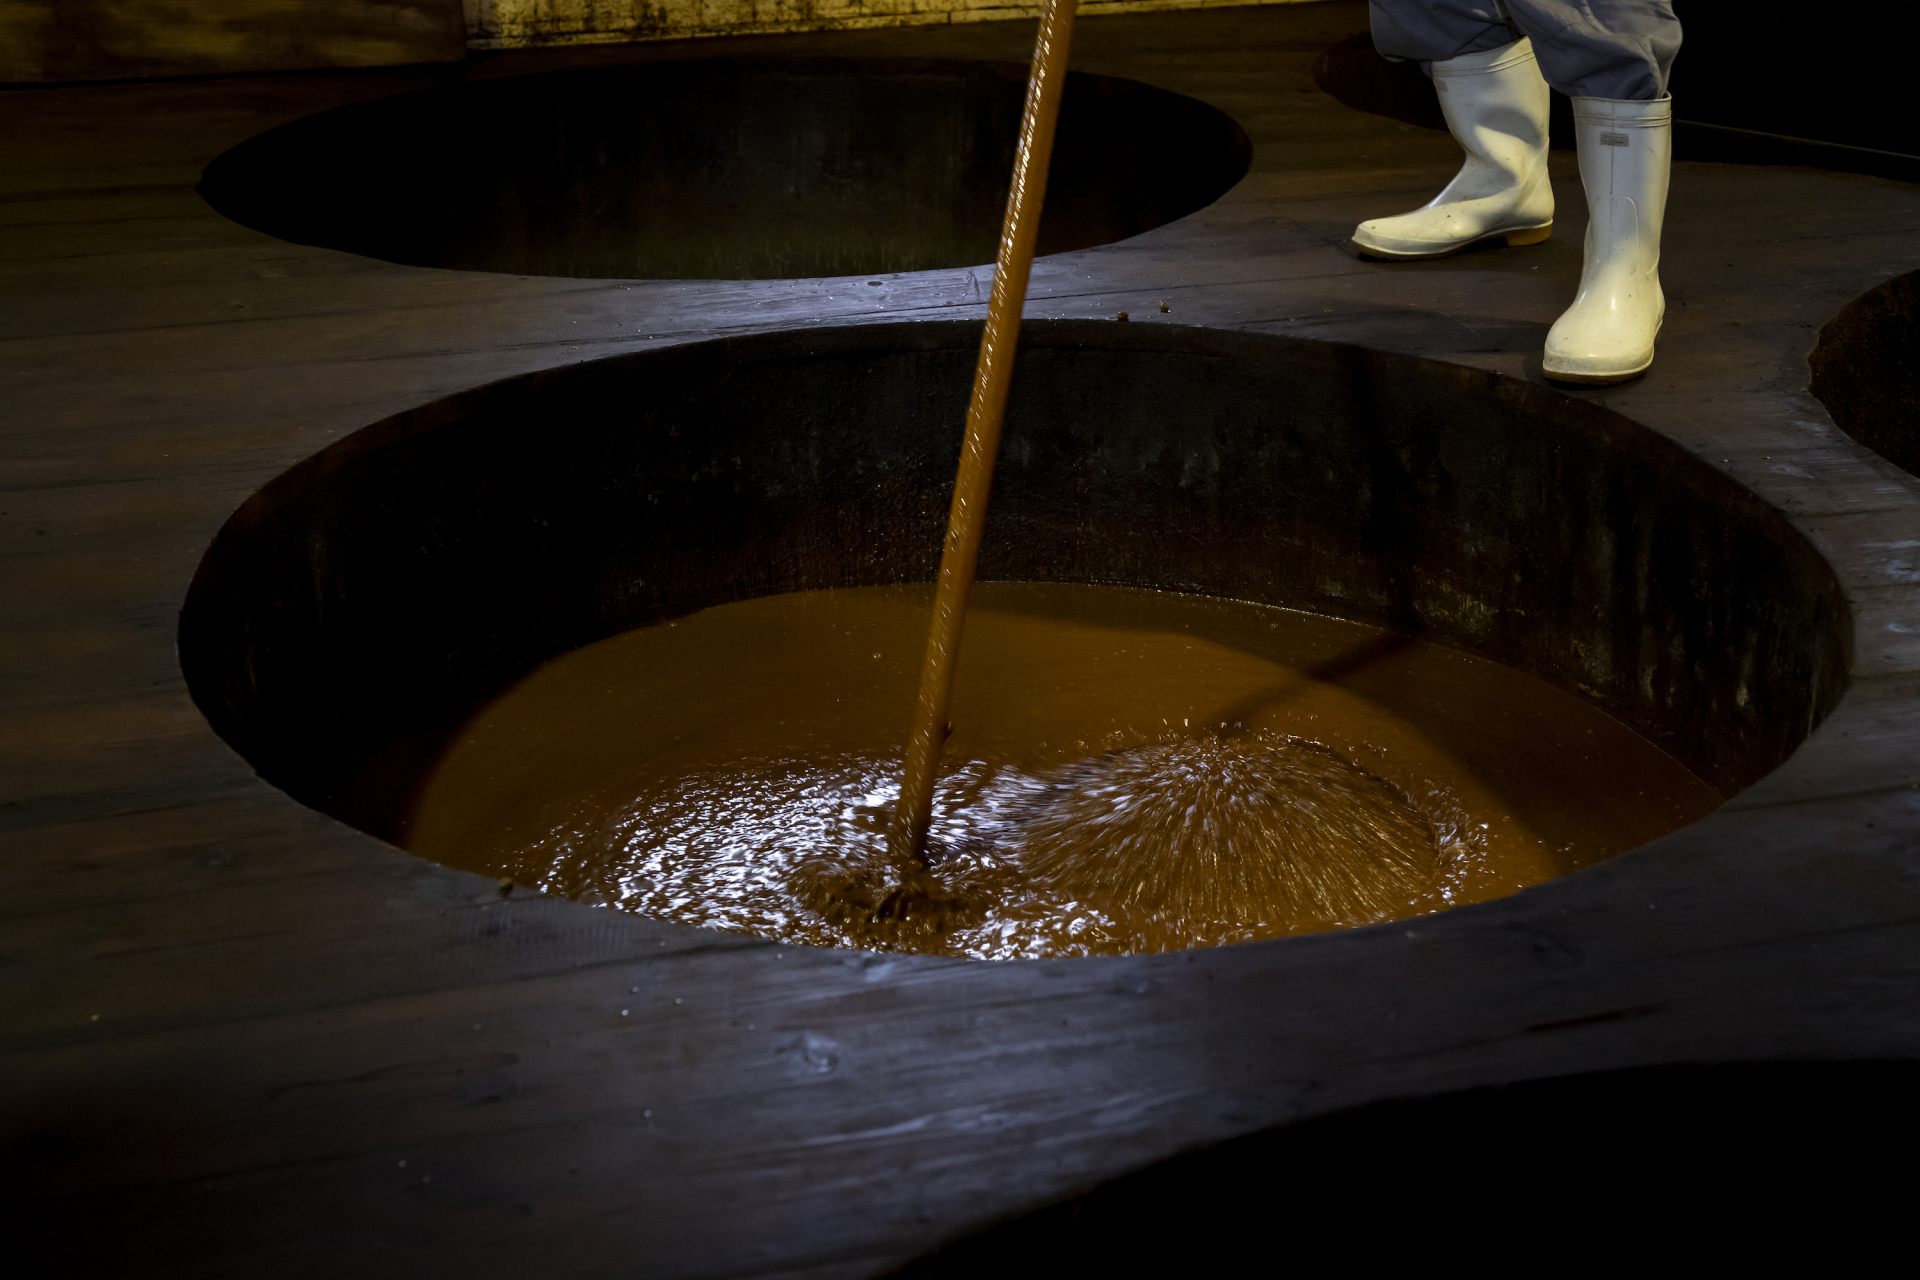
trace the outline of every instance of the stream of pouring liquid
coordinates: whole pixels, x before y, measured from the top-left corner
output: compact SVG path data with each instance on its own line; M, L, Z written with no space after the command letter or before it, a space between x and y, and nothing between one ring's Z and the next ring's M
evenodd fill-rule
M893 859L903 876L925 869L936 779L945 740L968 598L975 577L993 470L998 453L1022 313L1033 260L1078 0L1048 0L1040 21L1019 140L938 577L935 604L907 747L904 780L889 839Z

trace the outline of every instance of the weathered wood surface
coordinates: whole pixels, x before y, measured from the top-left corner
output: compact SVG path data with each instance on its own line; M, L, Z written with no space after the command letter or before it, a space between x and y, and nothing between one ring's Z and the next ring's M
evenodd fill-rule
M1037 16L1042 5L1031 0L466 0L469 26L476 47L517 47L536 44L671 39L695 36L991 21ZM1080 6L1083 16L1259 4L1315 2L1311 0L1087 0Z
M334 67L360 67L452 61L465 56L466 28L460 0L0 0L0 84L120 79Z
M1800 526L1836 567L1854 610L1857 683L1787 766L1696 828L1521 897L1415 923L1197 954L1091 962L991 965L794 950L516 894L408 857L304 809L251 776L188 702L173 656L175 614L197 559L228 512L277 471L369 421L493 377L723 332L981 312L984 273L965 269L851 282L640 283L529 279L408 269L280 243L218 219L192 193L200 166L232 142L316 107L459 77L689 51L666 46L497 59L441 70L0 95L0 1056L0 1158L23 1252L38 1233L79 1271L179 1275L865 1275L954 1233L1197 1143L1378 1098L1638 1062L1920 1053L1920 483L1842 436L1804 389L1816 331L1848 298L1920 263L1920 188L1803 170L1680 165L1665 269L1672 307L1658 366L1642 384L1593 394L1750 485ZM1254 173L1215 207L1134 240L1037 264L1032 315L1178 321L1301 334L1431 355L1536 379L1540 341L1576 280L1582 224L1570 156L1555 158L1561 233L1541 249L1386 269L1344 255L1344 235L1360 216L1422 201L1452 168L1447 139L1342 108L1311 87L1312 57L1365 20L1357 5L1315 5L1091 23L1075 51L1079 65L1191 92L1235 114L1257 144ZM742 49L1023 57L1025 24L836 35Z

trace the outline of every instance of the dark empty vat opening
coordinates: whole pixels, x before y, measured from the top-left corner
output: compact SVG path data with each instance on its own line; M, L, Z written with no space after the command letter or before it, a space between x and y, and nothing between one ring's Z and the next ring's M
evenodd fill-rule
M1920 320L1920 272L1912 272L1888 281L1848 304L1823 330L1810 360L1813 390L1843 431L1909 473L1920 476Z
M1248 1258L1321 1255L1430 1266L1438 1248L1469 1242L1515 1258L1568 1250L1663 1252L1681 1241L1728 1260L1756 1250L1813 1245L1823 1259L1871 1261L1879 1249L1905 1247L1906 1183L1885 1173L1886 1161L1920 1138L1920 1114L1912 1104L1920 1063L1852 1062L1664 1066L1586 1074L1363 1107L1265 1131L1179 1156L989 1227L890 1273L899 1280L933 1280L1001 1273L1225 1275L1243 1271Z
M915 61L703 60L554 73L444 87L326 111L244 142L211 163L200 186L206 200L234 220L281 238L412 265L556 276L648 278L775 278L912 271L992 262L1016 142L1027 71L1017 64ZM1126 80L1077 73L1069 79L1041 232L1040 253L1056 253L1119 241L1188 214L1216 200L1245 174L1249 143L1233 120L1202 102Z
M990 580L1150 587L1302 610L1474 652L1579 696L1656 744L1725 796L1782 762L1834 703L1848 668L1846 613L1828 565L1764 502L1660 437L1596 405L1471 369L1322 343L1149 324L1045 322L1027 326L982 565ZM778 593L918 582L932 578L979 333L976 324L932 323L751 336L596 361L486 386L363 429L274 481L231 518L200 567L181 622L181 656L193 694L219 732L280 787L381 836L402 840L354 779L417 777L464 719L559 655L628 630Z

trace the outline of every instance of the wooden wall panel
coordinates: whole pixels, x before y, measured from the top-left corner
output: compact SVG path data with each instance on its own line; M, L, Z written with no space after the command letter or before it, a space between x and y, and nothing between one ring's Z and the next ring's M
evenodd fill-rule
M982 21L1036 15L1041 0L464 0L471 42L478 47L679 38L691 36ZM1082 13L1089 14L1305 2L1301 0L1082 0Z
M461 0L0 0L0 82L50 82L332 67L355 67L456 60L464 55L465 33Z

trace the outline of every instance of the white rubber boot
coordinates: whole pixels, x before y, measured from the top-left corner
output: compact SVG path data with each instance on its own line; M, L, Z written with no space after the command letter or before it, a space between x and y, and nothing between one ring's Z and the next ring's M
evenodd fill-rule
M1574 303L1552 327L1546 341L1543 372L1555 380L1580 383L1613 383L1636 377L1650 367L1665 308L1658 267L1671 157L1671 100L1633 101L1575 98L1580 172L1590 211L1581 284Z
M1510 245L1537 244L1550 236L1554 204L1547 168L1550 91L1540 72L1529 40L1523 39L1506 47L1431 64L1432 79L1450 132L1466 152L1466 160L1456 177L1431 202L1414 212L1362 222L1352 235L1353 246L1366 256L1383 259L1425 259L1445 256L1479 242L1503 237Z

